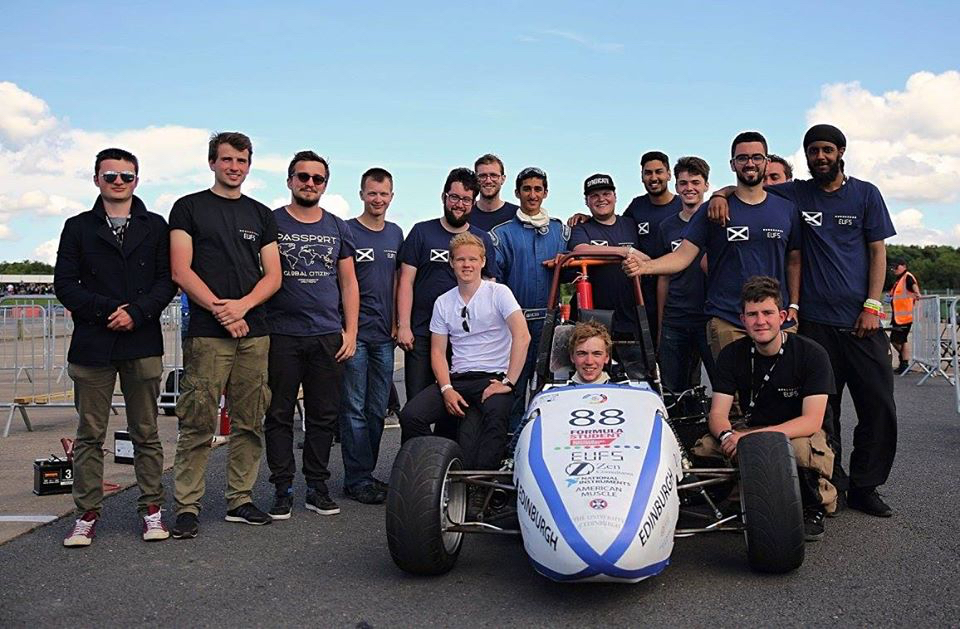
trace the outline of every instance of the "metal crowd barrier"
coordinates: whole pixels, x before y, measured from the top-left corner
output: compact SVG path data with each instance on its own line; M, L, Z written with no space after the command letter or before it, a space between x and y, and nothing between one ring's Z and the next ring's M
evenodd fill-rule
M946 348L945 357L949 359L952 364L953 381L955 392L955 400L957 412L960 413L960 373L960 352L958 352L958 318L958 305L960 305L960 297L952 297L948 303L948 311L949 315L947 332L948 342Z
M942 376L952 383L952 379L943 368L942 335L944 331L941 319L940 297L935 295L925 295L915 300L913 311L913 323L911 331L911 368L915 365L920 367L925 373L918 383L918 387L931 377Z
M73 330L73 322L69 312L52 296L18 296L0 298L0 400L0 406L9 409L3 436L8 436L14 416L19 413L28 431L32 429L27 409L46 408L74 408L73 384L67 372L67 354ZM172 415L178 395L182 365L181 334L182 326L180 301L176 300L166 307L161 316L164 345L164 359L165 375L161 382L161 393L158 405L163 413ZM114 392L120 399L113 404L114 410L124 407L121 394Z

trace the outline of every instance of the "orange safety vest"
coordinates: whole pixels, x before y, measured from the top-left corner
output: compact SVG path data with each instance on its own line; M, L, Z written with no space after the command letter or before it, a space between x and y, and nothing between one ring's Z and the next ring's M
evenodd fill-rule
M914 279L914 286L917 286L915 277L907 270L895 283L890 292L893 315L893 323L897 325L905 325L913 322L913 318L912 314L913 310L914 298L913 293L907 290L907 275Z

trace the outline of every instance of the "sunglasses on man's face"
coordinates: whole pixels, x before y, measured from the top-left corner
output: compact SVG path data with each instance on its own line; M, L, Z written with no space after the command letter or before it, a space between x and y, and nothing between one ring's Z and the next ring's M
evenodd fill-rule
M298 172L293 175L302 183L306 183L312 179L313 183L316 185L323 185L326 181L326 177L322 175L311 175L307 173L303 172Z
M117 179L119 177L123 183L131 183L135 180L137 175L133 172L129 171L118 172L114 171L106 171L99 176L108 183L113 184Z

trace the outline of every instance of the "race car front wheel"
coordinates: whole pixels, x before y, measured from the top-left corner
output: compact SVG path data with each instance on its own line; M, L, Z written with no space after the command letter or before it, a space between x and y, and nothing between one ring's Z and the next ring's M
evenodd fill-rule
M402 570L419 575L437 575L449 571L455 563L461 548L463 533L443 530L449 525L462 523L465 517L467 500L465 484L449 478L449 471L462 469L463 454L458 443L442 437L426 436L411 439L401 447L392 468L386 505L386 528L389 550L394 561Z
M796 463L790 442L784 434L777 432L760 432L744 436L737 444L741 501L749 565L756 571L771 573L784 573L796 569L803 563L805 551L803 515Z

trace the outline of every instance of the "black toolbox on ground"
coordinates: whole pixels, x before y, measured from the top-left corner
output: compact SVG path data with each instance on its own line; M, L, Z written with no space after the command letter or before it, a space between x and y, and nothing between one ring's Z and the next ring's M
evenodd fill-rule
M51 457L46 459L36 459L34 463L34 494L39 495L45 495L71 493L74 479L73 475L72 462L65 459Z

